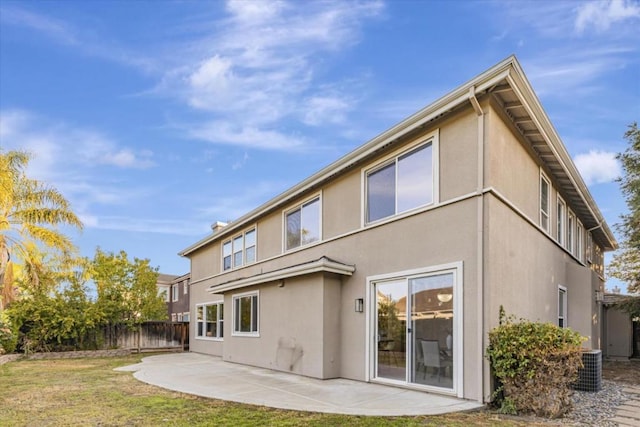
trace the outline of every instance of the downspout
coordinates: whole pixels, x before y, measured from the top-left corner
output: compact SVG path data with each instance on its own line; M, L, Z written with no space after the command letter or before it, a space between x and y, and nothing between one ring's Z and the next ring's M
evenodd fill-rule
M476 300L477 308L477 359L479 364L478 389L479 393L478 400L480 403L484 403L485 383L485 375L486 373L488 382L488 375L485 371L484 352L484 313L485 309L484 304L484 196L483 192L484 186L484 164L485 160L484 147L485 142L484 129L484 122L485 114L478 101L475 95L475 87L471 86L469 93L469 99L477 116L477 185L476 189L477 199L477 269L476 273L477 287L477 296Z

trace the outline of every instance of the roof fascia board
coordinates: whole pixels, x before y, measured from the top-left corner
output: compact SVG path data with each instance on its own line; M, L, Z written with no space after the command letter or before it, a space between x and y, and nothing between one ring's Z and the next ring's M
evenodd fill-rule
M309 177L293 187L231 223L217 233L211 234L192 245L179 252L179 256L185 256L197 250L211 242L232 233L242 227L248 222L252 221L279 205L299 195L308 189L320 183L372 154L388 143L419 127L429 121L469 100L470 95L469 88L474 86L476 94L498 83L511 73L511 67L517 63L515 57L512 55L493 67L455 89L427 106L388 130Z
M320 272L334 273L347 276L351 276L355 270L355 266L343 264L324 258L309 263L298 265L283 269L261 274L246 278L236 280L218 285L210 286L206 291L210 293L222 293L228 291L263 283L281 280L288 278Z
M617 249L617 242L595 202L581 176L577 170L571 158L549 118L519 65L515 67L516 75L507 76L507 80L519 99L523 101L523 106L530 116L570 180L573 186L577 189L581 199L585 204L596 221L602 228L609 242L611 249Z

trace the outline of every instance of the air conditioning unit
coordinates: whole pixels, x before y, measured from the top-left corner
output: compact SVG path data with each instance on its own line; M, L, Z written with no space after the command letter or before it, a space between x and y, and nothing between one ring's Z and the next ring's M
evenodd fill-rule
M599 392L602 388L602 354L601 350L589 350L582 353L583 368L579 369L578 374L578 379L573 387L575 390L591 392Z

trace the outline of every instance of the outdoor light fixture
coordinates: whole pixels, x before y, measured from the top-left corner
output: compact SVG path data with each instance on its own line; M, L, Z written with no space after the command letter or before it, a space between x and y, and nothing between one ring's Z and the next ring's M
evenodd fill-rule
M451 301L451 300L453 296L451 293L444 293L440 294L441 293L437 294L437 297L440 302L445 303Z
M355 312L360 312L360 313L364 311L364 299L362 298L359 298L355 299Z

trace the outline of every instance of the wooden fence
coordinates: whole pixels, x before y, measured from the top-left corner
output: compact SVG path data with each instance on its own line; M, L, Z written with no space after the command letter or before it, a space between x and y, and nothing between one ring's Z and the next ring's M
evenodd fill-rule
M146 322L141 325L140 329L136 331L132 331L123 327L115 326L104 331L105 345L108 348L114 348L135 349L139 351L159 349L178 349L187 350L189 347L189 322Z

